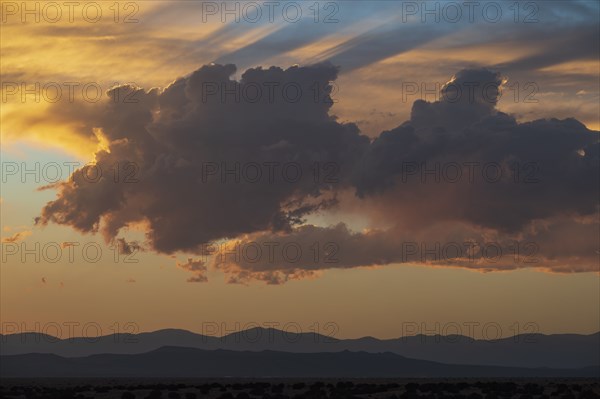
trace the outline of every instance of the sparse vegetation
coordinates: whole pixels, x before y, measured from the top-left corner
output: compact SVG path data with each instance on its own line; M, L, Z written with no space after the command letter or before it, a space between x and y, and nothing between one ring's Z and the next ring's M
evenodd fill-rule
M180 399L260 399L328 399L332 398L351 399L371 398L376 399L450 398L457 399L537 399L600 398L600 379L582 379L560 380L556 379L520 380L444 380L440 379L406 380L327 380L285 381L281 380L267 381L234 381L229 380L196 382L192 381L173 383L167 382L123 380L89 380L84 384L61 380L15 380L3 380L0 389L0 397L14 399L90 399L94 398L103 399L119 398L124 399Z

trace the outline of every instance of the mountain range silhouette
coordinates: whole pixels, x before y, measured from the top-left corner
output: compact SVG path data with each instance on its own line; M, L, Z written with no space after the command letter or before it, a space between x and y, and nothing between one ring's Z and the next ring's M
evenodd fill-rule
M453 376L597 376L600 354L600 333L588 335L568 334L528 334L491 341L477 340L461 335L422 335L382 340L371 337L352 339L338 339L314 333L293 333L270 328L253 328L218 337L199 334L184 330L168 329L136 334L115 334L94 338L78 337L62 339L39 333L25 333L0 335L1 375L30 377L39 376L192 376L196 377L237 376L333 377L338 376L417 376L430 377Z
M466 377L597 377L600 371L599 366L574 369L524 368L489 366L455 365L407 358L393 353L372 353L347 351L327 353L294 353L271 351L254 352L250 351L207 350L179 347L162 347L146 353L131 355L104 354L73 358L67 358L51 354L8 355L0 357L0 374L1 378L76 377L158 377L213 378L220 377L257 378L362 377L410 377L415 378Z

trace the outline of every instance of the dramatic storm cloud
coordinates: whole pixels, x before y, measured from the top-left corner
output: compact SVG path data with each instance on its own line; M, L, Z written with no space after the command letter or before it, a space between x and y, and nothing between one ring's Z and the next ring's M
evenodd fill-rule
M419 100L413 104L411 119L393 130L384 132L373 141L357 169L356 184L359 196L382 194L387 213L397 219L410 220L415 228L439 220L455 220L502 231L515 233L526 227L530 222L560 216L582 216L595 214L598 208L595 195L598 189L598 133L591 131L574 119L558 120L540 120L519 124L513 117L494 109L502 80L499 75L485 70L463 70L442 89L442 100L432 103Z
M117 87L108 92L110 99L93 119L109 148L96 154L97 165L76 172L71 182L60 185L60 198L46 206L40 219L41 223L54 222L71 225L84 232L102 230L107 238L115 237L120 229L133 222L146 222L149 229L148 237L154 249L167 253L179 250L196 252L200 245L216 240L264 230L286 231L302 221L303 215L335 204L335 186L344 184L340 170L349 170L369 145L368 139L360 135L355 125L338 123L327 113L331 105L329 82L337 77L337 69L330 65L288 68L252 69L245 72L239 82L229 79L236 69L233 65L203 66L186 78L179 79L163 91L154 89L147 92L128 86ZM99 172L103 178L93 179ZM115 179L115 167L120 177Z
M238 81L231 79L236 70L233 65L206 65L162 90L119 86L109 92L109 102L77 111L56 106L57 115L84 115L107 146L96 154L96 166L75 171L70 181L56 185L59 198L47 204L37 222L66 224L84 232L101 231L107 240L115 240L122 229L141 222L147 230L148 246L161 253L180 251L211 256L211 266L228 272L233 282L258 279L273 283L314 275L318 270L409 262L469 267L492 271L534 266L556 271L597 271L599 134L573 119L555 119L518 123L514 117L496 110L504 79L500 74L484 69L461 70L443 87L440 102L415 101L410 120L370 141L354 124L339 123L331 113L331 83L339 72L330 63L306 67L248 69ZM373 229L354 233L346 223L326 227L307 224L305 218L333 209L351 209L371 221ZM206 261L190 259L179 266L198 275L189 281L206 281ZM494 256L499 249L505 256Z

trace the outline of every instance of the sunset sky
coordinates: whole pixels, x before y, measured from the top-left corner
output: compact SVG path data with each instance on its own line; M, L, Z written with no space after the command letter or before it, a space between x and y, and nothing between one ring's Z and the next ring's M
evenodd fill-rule
M0 305L2 323L16 323L31 329L51 323L97 323L107 335L116 324L134 323L140 332L173 327L202 332L206 323L224 323L229 332L255 324L288 323L338 337L399 337L411 322L428 327L422 333L456 333L449 324L480 323L472 335L491 338L480 327L493 322L505 337L517 332L590 333L600 330L599 135L600 123L599 2L591 1L478 2L467 7L461 2L350 1L278 2L273 10L259 2L143 1L53 3L1 1L1 221L2 253ZM291 182L278 168L271 181L263 168L261 181L226 181L216 168L268 164L300 165L303 177ZM248 101L253 89L275 83L275 100ZM472 96L453 97L455 87L476 87ZM440 259L453 244L463 248L462 256ZM412 168L443 169L441 181ZM497 181L481 174L485 164L503 175ZM280 248L302 249L302 255L292 262ZM296 101L289 101L286 85L303 90ZM458 165L463 175L457 182L444 173ZM476 163L474 182L467 179L468 163ZM96 181L81 176L100 170L103 176ZM493 88L484 96L478 88ZM335 322L335 331L322 327Z

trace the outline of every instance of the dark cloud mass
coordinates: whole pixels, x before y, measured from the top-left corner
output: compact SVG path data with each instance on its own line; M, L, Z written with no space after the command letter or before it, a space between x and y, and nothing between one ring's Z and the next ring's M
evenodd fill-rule
M575 119L557 120L540 120L520 124L512 117L495 109L497 88L501 83L500 75L483 70L463 70L443 90L442 101L431 103L419 100L414 103L410 120L393 130L384 132L372 143L362 158L356 181L359 196L366 196L384 192L388 194L389 213L395 214L398 210L414 220L415 227L431 220L456 220L515 234L531 222L558 216L591 215L597 213L598 173L598 132L591 131ZM405 207L410 202L410 211Z
M557 271L598 271L598 221L599 153L598 134L574 119L551 119L522 123L496 109L498 91L504 80L500 74L484 69L461 70L443 88L440 102L415 101L410 120L371 141L352 123L339 123L331 113L330 85L339 71L329 63L305 67L248 69L237 82L230 77L237 71L234 65L207 65L165 88L146 91L126 85L109 90L109 101L81 111L105 137L109 148L96 154L97 168L105 173L97 182L85 178L87 169L77 171L69 182L58 184L58 198L45 206L37 222L66 224L85 232L101 231L107 240L115 240L120 230L134 223L146 223L148 244L159 253L182 251L201 255L206 245L228 239L241 244L277 242L283 245L293 242L306 249L315 243L336 243L336 248L319 248L320 258L306 250L298 259L274 258L213 260L213 266L230 273L232 282L260 279L272 283L309 276L320 270L408 262L441 264L493 270L535 266ZM508 251L514 241L536 243L536 263L487 262L481 248L473 245L460 256L440 260L414 253L413 243L486 242L492 240ZM305 217L336 207L344 208L343 196L355 192L362 216L383 224L381 229L353 233L345 224L323 228L305 223ZM205 281L205 262L191 259L180 267L197 274L191 281ZM56 113L72 116L78 112L57 106Z
M107 176L94 183L84 177L94 173L75 173L74 181L60 185L60 198L44 207L40 223L51 221L72 226L82 231L102 231L108 237L115 237L120 229L135 221L149 224L149 239L156 250L167 253L179 250L196 251L200 245L215 240L263 230L289 230L309 212L334 204L334 185L343 184L342 176L334 170L323 176L317 175L315 170L326 172L330 164L347 171L370 143L353 124L340 124L327 113L331 105L329 81L336 79L337 69L330 65L307 67L257 69L246 70L239 82L229 79L236 69L233 65L203 66L186 78L179 79L160 93L156 88L147 92L126 85L109 91L110 100L98 113L96 123L109 143L109 149L96 154L97 168ZM116 164L120 170L120 179L115 183L113 170ZM128 165L132 166L129 171L122 170Z

